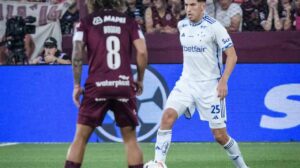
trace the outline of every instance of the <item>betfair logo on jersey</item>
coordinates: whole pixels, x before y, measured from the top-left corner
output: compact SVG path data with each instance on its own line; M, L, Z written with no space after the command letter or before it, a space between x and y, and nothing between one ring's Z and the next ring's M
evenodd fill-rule
M207 48L203 46L181 46L183 47L183 51L186 52L199 52L197 53L205 52L205 51Z

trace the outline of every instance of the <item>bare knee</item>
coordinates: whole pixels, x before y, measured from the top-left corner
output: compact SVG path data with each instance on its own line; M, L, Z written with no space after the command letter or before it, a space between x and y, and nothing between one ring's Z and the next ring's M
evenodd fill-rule
M90 136L93 130L93 128L88 126L82 125L77 125L76 133L75 135L74 142L77 143L87 143Z
M137 144L137 140L136 133L135 128L134 130L131 126L129 127L125 127L121 128L121 131L123 139L125 145L135 145Z
M221 128L223 129L214 129L212 130L214 137L214 138L219 144L224 145L228 142L229 138L228 134L227 133L225 128Z
M169 108L165 110L162 117L161 124L161 129L171 129L178 116L177 112L173 109Z

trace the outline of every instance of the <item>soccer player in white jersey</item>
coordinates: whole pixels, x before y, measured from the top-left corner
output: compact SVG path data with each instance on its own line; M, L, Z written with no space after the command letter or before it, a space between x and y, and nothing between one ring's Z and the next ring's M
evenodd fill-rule
M157 133L157 140L155 146L155 161L149 162L148 167L159 167L158 164L164 164L171 143L172 129L174 122L183 114L187 117L191 117L197 107L201 120L207 121L216 141L223 146L229 157L237 168L247 168L237 143L233 138L229 136L226 130L226 115L225 98L228 92L227 83L237 61L237 56L231 39L225 28L216 20L204 13L206 0L185 0L185 7L187 18L178 22L178 27L180 34L180 40L183 50L183 71L180 78L176 83L176 85L170 94L168 98L162 118L160 128ZM227 55L225 71L222 71L222 55L223 51Z

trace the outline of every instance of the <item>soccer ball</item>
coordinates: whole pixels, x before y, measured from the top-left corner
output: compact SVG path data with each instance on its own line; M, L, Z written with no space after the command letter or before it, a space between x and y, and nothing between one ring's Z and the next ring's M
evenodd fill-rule
M147 162L144 166L143 168L167 168L166 164L163 162L158 162L154 161L150 160L152 161Z

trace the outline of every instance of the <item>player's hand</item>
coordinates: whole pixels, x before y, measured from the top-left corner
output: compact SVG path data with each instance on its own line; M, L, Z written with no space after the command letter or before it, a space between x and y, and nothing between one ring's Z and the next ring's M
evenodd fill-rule
M55 61L57 58L55 56L49 55L47 55L43 58L45 58L45 62L47 63L51 63Z
M135 82L136 90L136 95L138 96L142 94L143 90L143 82L141 81L137 81Z
M217 89L218 93L218 97L220 97L220 99L224 99L227 95L228 94L228 90L227 81L225 79L221 78L219 81Z
M77 108L79 108L80 104L80 97L83 92L83 90L79 85L75 85L73 91L73 101Z

